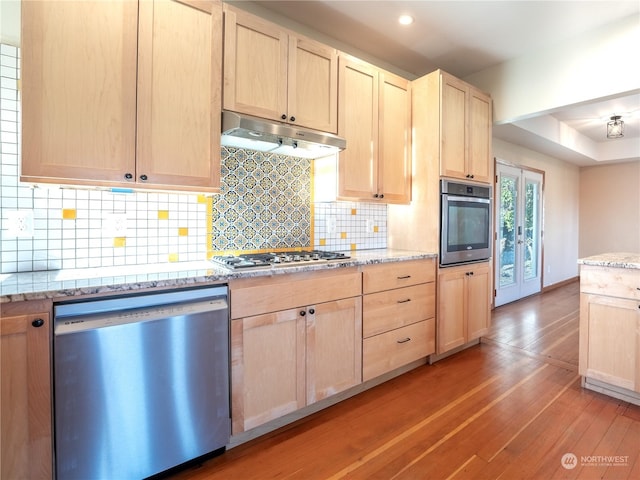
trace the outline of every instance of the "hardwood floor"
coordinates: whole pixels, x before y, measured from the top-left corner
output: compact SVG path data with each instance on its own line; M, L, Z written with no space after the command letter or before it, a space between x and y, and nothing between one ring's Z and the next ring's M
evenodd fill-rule
M577 371L578 347L578 283L573 283L556 290L501 307L494 311L492 329L482 343L434 364L421 367L280 430L232 449L200 466L172 476L177 480L254 479L521 479L640 479L640 408L581 388Z

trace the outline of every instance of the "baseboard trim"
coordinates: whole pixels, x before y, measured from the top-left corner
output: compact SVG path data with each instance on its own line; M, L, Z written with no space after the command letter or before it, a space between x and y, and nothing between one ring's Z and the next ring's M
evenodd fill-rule
M546 286L542 288L542 293L546 293L548 292L567 285L577 281L579 281L580 277L576 276L571 278Z

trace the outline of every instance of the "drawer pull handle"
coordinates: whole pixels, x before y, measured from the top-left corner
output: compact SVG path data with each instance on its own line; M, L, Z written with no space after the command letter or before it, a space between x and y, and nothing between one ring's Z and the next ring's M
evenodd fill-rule
M411 300L409 297L408 299L402 300L398 300L397 303L407 303L411 301Z
M404 276L398 276L397 278L398 280L407 279L411 278L411 275L406 275Z
M397 343L402 344L400 343L405 343L411 340L410 336L400 340L397 340Z

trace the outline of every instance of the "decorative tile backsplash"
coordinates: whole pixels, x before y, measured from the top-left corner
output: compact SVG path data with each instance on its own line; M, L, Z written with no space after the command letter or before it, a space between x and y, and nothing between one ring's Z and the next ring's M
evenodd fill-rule
M281 250L296 247L309 247L311 243L311 160L222 146L221 179L221 193L212 198L212 219L214 227L212 234L212 247L213 251L238 250Z
M313 202L311 160L223 147L222 152L221 194L210 197L196 194L144 192L122 193L105 190L68 188L59 186L35 187L19 182L20 140L19 48L2 44L0 51L0 273L97 267L132 266L155 263L203 261L215 251L268 250L308 247L327 250L386 248L386 205L344 202Z

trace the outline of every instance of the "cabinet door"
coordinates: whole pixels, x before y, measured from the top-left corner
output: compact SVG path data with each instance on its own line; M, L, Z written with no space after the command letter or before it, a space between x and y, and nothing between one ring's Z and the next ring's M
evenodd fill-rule
M137 2L115 0L108 2L64 2L30 1L22 2L22 164L21 179L28 181L48 181L52 178L84 184L123 182L125 174L135 172L136 92L136 75L138 8Z
M580 354L579 373L584 376L633 391L640 392L640 313L638 301L591 294L581 294L580 301Z
M0 478L6 479L29 478L52 478L52 434L50 367L50 317L48 312L4 317L0 319L0 370L1 374L0 393L0 423L2 427L0 446Z
M466 277L467 285L467 306L466 321L467 325L466 340L467 342L480 337L488 331L490 324L490 282L491 278L489 264L477 264L471 269Z
M361 297L356 297L316 305L307 308L307 323L306 327L307 341L306 362L307 404L310 404L361 383L362 371L362 318Z
M220 87L222 52L222 8L219 2L140 1L138 84L138 117L136 181L160 186L167 185L192 190L196 186L208 191L220 188L220 121L221 91Z
M338 69L337 50L306 38L290 35L288 53L288 96L287 121L310 128L332 133L337 133L338 80Z
M437 334L438 338L437 351L440 354L462 345L466 342L466 330L465 319L467 299L467 286L466 281L468 271L463 268L456 268L439 273L438 280L438 295Z
M300 315L301 309L292 309L232 321L232 428L234 434L250 429L303 407L305 402L305 317Z
M467 102L468 88L467 84L453 77L443 74L441 78L441 139L440 176L467 179L466 159L467 155L466 139L467 123Z
M372 201L377 194L378 176L377 168L378 152L378 70L373 66L342 55L339 60L339 116L338 129L339 135L346 139L347 148L339 153L338 184L338 197L346 199L359 199Z
M283 121L282 116L287 114L287 60L288 38L287 32L275 25L252 15L227 6L225 10L225 25L223 105L225 109L280 121Z
M385 202L390 203L409 203L411 199L411 98L408 80L381 71L379 86L379 136L378 177L378 193L382 194Z
M470 87L469 100L468 150L468 171L474 181L479 181L488 183L492 182L493 170L493 164L491 154L492 109L490 97Z

